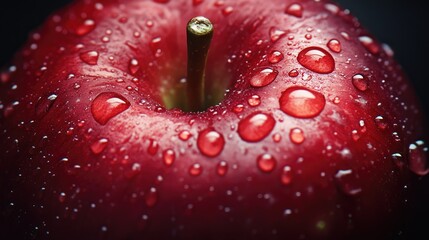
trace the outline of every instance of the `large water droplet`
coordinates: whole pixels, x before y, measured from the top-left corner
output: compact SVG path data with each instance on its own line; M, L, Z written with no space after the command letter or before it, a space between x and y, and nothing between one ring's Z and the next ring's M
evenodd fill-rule
M267 173L272 172L275 168L277 163L275 158L271 155L267 153L260 155L257 159L257 165L259 169L263 172Z
M222 161L220 162L219 162L216 169L216 173L220 176L225 176L228 170L228 165L226 161Z
M203 155L210 157L214 157L220 154L224 148L225 142L223 135L213 129L213 128L209 128L205 130L201 132L200 132L197 140L197 144L198 148Z
M152 207L155 206L158 200L158 193L156 188L152 187L151 187L147 193L145 195L145 203L148 207Z
M285 113L294 117L301 118L310 118L318 116L321 113L325 106L326 101L324 95L318 92L303 87L295 86L287 89L283 92L279 100L280 108Z
M196 163L192 165L191 166L189 169L189 174L192 176L197 176L201 175L202 171L203 170L201 165L198 163Z
M243 119L239 122L237 131L240 137L244 140L250 142L256 142L260 141L270 134L274 127L276 123L275 119L271 115L259 112L255 112Z
M351 196L355 196L359 195L362 191L358 184L358 180L352 170L348 169L349 170L340 170L336 173L334 178L337 185L340 191L346 195Z
M325 74L333 72L335 68L335 62L331 54L325 50L319 47L308 47L301 51L298 55L297 59L300 64L306 68L312 71Z
M94 100L91 105L91 112L93 117L99 124L104 125L111 119L126 110L130 107L130 102L120 95L116 93L112 92L105 92L98 95Z
M57 95L52 93L53 94L49 94L46 98L46 96L40 98L37 102L35 106L35 110L36 116L40 117L45 115L52 107L54 103L58 96Z
M293 176L291 167L289 166L284 166L281 176L281 183L284 185L290 185L292 181Z
M251 86L256 87L263 87L268 85L273 82L276 78L278 74L278 71L270 68L267 68L259 72L250 79L250 82Z
M331 39L327 44L327 47L332 51L336 53L340 53L342 50L341 44L339 40L335 39Z
M428 156L428 151L429 149L424 142L424 141L419 140L409 145L409 149L408 153L409 157L409 169L416 174L420 176L424 176L428 174L429 173Z
M360 91L365 91L367 90L369 85L368 78L365 76L361 74L357 74L352 77L352 83L355 88Z
M374 54L378 54L380 50L380 46L374 40L374 39L368 36L361 36L360 35L359 40L362 44L370 53Z
M163 161L166 166L170 166L174 163L176 156L175 157L175 153L172 149L168 149L163 152Z
M101 153L107 146L109 142L110 141L106 138L102 138L96 141L92 144L91 144L90 148L93 153L97 155Z
M276 51L271 51L268 56L268 59L269 63L273 63L272 64L280 62L282 59L283 61L284 56L280 51L274 50Z
M305 139L303 130L299 128L293 128L292 130L291 128L289 135L291 142L297 144L301 144Z
M303 6L301 4L297 3L293 3L289 5L288 5L285 10L285 13L296 17L301 18L303 14Z
M96 26L95 21L91 19L86 19L82 24L78 26L75 30L76 35L81 36L85 35L94 30Z
M96 51L87 51L89 52L84 52L79 55L80 59L84 62L90 65L97 65L99 56L99 53Z

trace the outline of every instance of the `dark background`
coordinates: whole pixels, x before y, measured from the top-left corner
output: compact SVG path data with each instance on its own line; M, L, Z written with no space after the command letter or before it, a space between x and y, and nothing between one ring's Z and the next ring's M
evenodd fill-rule
M380 42L386 43L394 50L396 58L410 78L421 100L425 110L429 114L429 95L426 81L429 81L429 42L425 35L429 28L427 24L429 16L421 0L419 4L418 0L337 0L341 6L350 10L352 15L356 16L364 27L377 37ZM40 25L51 12L72 0L4 0L0 5L0 66L6 65L16 51L27 39L29 31ZM423 235L427 236L426 228L429 228L429 189L423 188L429 184L421 184L420 190L426 192L425 199L421 199L420 205L415 207L421 210L409 225L413 236ZM423 181L428 182L428 176ZM409 239L417 239L413 237Z

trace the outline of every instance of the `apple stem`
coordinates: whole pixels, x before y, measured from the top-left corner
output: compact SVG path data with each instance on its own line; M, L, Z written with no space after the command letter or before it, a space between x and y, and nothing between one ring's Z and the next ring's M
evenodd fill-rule
M213 26L209 19L199 16L191 19L187 25L187 46L188 50L187 75L187 86L188 106L190 111L200 111L204 107L205 101L205 71L208 52L213 34Z

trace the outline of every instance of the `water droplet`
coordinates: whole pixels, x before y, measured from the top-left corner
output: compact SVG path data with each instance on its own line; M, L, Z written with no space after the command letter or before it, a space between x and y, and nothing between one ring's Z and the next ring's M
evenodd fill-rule
M276 51L271 51L268 56L268 59L269 63L273 63L272 64L280 62L284 58L283 54L279 51L275 50Z
M331 54L325 50L319 47L308 47L301 51L298 55L297 59L300 64L306 68L312 71L325 74L333 72L335 68L335 62Z
M199 133L197 141L197 144L198 148L203 155L210 157L214 157L220 154L224 148L225 142L223 135L219 133L212 128L209 128Z
M290 185L292 181L293 176L291 167L289 166L284 166L283 170L281 174L281 183L284 185Z
M392 153L392 159L396 166L401 169L405 166L406 162L405 164L405 160L402 155L403 154L398 153L394 153L393 155Z
M240 121L238 125L238 133L241 138L246 141L251 142L256 142L260 141L270 134L274 127L276 123L275 119L271 115L259 112L255 112Z
M91 144L90 148L93 153L97 155L104 151L104 150L107 146L109 142L110 141L106 138L100 138L100 139L96 141L92 144Z
M230 6L227 7L223 9L222 8L222 13L225 17L226 16L230 14L234 11L234 8Z
M152 187L151 187L148 193L145 194L145 203L148 207L152 207L155 206L158 200L158 193L156 188Z
M395 54L393 50L388 44L384 43L382 44L382 48L388 57L394 57L394 53Z
M99 56L99 53L96 51L87 51L89 52L84 52L79 55L80 59L84 62L90 65L97 65Z
M188 130L184 130L180 132L178 136L179 136L179 139L183 140L181 141L185 141L189 140L192 135Z
M286 9L285 8L285 13L296 17L301 18L303 14L303 6L301 4L297 3L293 3L289 5L288 5Z
M340 53L342 50L341 44L339 40L335 39L331 39L327 44L327 47L332 51L336 53Z
M122 96L116 93L112 92L105 92L98 95L94 100L91 105L91 111L94 118L99 124L104 125L111 119L126 110L130 107L130 103Z
M300 74L299 73L297 69L291 69L293 70L289 71L288 75L291 77L296 77Z
M424 176L428 174L429 172L428 160L427 158L429 148L426 145L424 141L419 140L409 145L409 149L408 153L409 157L409 169L416 174L420 176Z
M244 109L244 105L242 104L237 104L235 107L234 105L233 112L238 113L242 112Z
M228 165L226 161L222 161L218 163L216 171L219 176L225 176L228 170Z
M365 91L367 90L369 85L367 77L361 74L357 74L352 77L352 83L355 88L360 91Z
M326 101L324 95L318 92L303 87L295 86L287 89L283 92L279 100L280 107L282 111L291 116L299 118L310 118L318 116L321 113L325 106Z
M299 128L293 128L292 130L291 128L289 135L291 142L297 144L301 144L305 139L303 130Z
M147 152L151 155L153 156L154 155L157 153L159 146L156 140L150 139L149 145L147 149Z
M250 106L255 107L260 105L261 103L261 99L259 95L253 95L247 100L249 101L247 101Z
M61 192L58 198L59 202L61 203L65 202L66 196L67 195L63 192Z
M312 35L310 34L305 34L305 36L304 36L307 40L311 40L312 39Z
M355 196L359 195L362 191L362 190L358 185L358 180L352 170L339 170L335 175L334 179L337 186L341 192L348 196Z
M273 27L271 27L269 31L269 35L272 42L276 42L277 41L286 34L286 32L282 30L277 29Z
M268 85L273 82L276 78L278 74L278 71L270 68L266 68L255 75L250 79L250 82L251 86L256 87L263 87Z
M201 165L198 163L196 163L192 165L191 166L189 169L189 174L192 176L197 176L201 175L202 171L203 170Z
M140 68L139 63L137 59L133 58L134 59L131 59L129 63L129 67L128 67L131 74L133 75L137 73Z
M35 110L36 116L40 117L45 115L52 107L54 103L58 96L57 95L52 93L47 96L40 98L39 99L36 104L35 106Z
M375 122L378 128L382 130L386 129L388 125L387 122L386 118L385 120L383 116L378 116L375 118Z
M163 152L163 161L166 166L170 166L174 163L176 156L175 157L175 153L172 149L168 149Z
M263 172L267 173L272 172L275 168L277 163L275 158L271 155L267 153L260 155L257 159L257 165L259 169Z
M78 26L75 30L76 35L81 36L85 35L94 30L96 26L95 21L91 19L86 19L82 24Z
M275 133L272 137L273 141L277 143L281 141L282 137L281 134L277 133Z
M333 14L337 14L340 10L340 8L336 5L332 3L329 3L325 4L325 9L332 13Z
M360 35L359 40L368 51L373 54L378 54L380 50L380 46L374 40L374 39L368 36L361 36Z

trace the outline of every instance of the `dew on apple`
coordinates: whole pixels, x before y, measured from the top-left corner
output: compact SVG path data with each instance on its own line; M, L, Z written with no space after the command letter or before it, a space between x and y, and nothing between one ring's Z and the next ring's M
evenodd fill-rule
M246 117L239 122L237 131L240 137L244 140L250 142L256 142L260 141L270 134L274 127L276 123L275 119L269 114L259 112L255 112Z
M203 170L201 165L198 163L196 163L190 166L188 171L191 176L197 176L201 175Z
M268 62L274 64L279 62L283 60L284 59L284 55L279 51L277 50L273 50L275 51L271 51L268 55Z
M39 98L35 106L35 110L36 116L41 117L45 115L52 107L58 96L57 94L52 93L47 96Z
M355 196L359 195L362 191L358 184L358 180L351 169L347 169L347 170L338 170L334 177L335 182L339 190L344 194L348 196Z
M279 143L280 142L282 138L281 134L277 133L276 133L274 134L273 134L272 138L275 143Z
M363 92L367 90L369 86L369 82L367 77L365 75L361 74L355 74L352 78L352 83L354 87L358 90Z
M326 3L324 6L326 10L327 10L333 14L338 14L338 13L340 10L340 8L336 5L332 3Z
M81 36L83 36L89 33L95 29L96 25L95 21L91 19L86 19L82 24L78 26L75 30L76 35Z
M280 108L283 112L291 116L299 118L312 118L317 116L321 113L325 106L326 102L324 95L320 93L313 90L308 89L304 87L296 86L289 88L282 92L281 96L279 100Z
M296 144L300 144L304 142L305 138L303 130L300 128L293 128L290 130L289 137L292 143Z
M62 192L59 194L58 201L61 203L65 202L66 196L67 195L63 192Z
M281 175L281 183L286 186L291 184L293 177L292 168L289 166L284 166Z
M278 71L271 68L265 68L253 76L250 80L250 85L254 87L264 87L268 85L273 82L276 78L278 74Z
M386 129L388 125L387 120L382 116L376 116L374 121L375 121L377 127L382 130Z
M151 187L147 193L145 195L145 202L146 206L151 207L155 206L158 201L158 193L156 188L155 187Z
M298 55L297 59L300 64L306 68L314 72L325 74L333 72L335 68L335 62L331 54L325 50L319 47L310 47L303 49Z
M97 65L99 57L99 53L96 51L86 51L88 52L84 52L79 55L80 59L87 64L92 65Z
M304 36L307 40L311 40L313 36L311 35L313 34L305 34Z
M401 153L393 153L391 156L394 163L399 169L402 169L406 164L405 160Z
M152 139L149 140L149 145L147 149L147 152L151 155L153 156L154 155L157 153L159 146L158 142L156 140Z
M222 134L221 134L212 128L208 128L200 132L198 136L197 142L197 146L201 153L206 156L211 157L215 157L221 153L223 149L225 144L225 140Z
M380 50L380 47L377 42L374 41L374 39L368 36L361 36L358 38L361 43L370 53L374 54L378 54Z
M169 167L170 166L174 163L176 156L175 151L171 149L168 149L163 151L163 163L167 166Z
M265 173L269 173L273 171L275 168L277 164L277 163L276 159L270 154L266 153L257 157L257 166L259 170Z
M271 27L269 30L269 36L272 43L273 41L273 43L277 41L282 37L287 34L286 33L286 32L282 30L276 29L275 27Z
M107 146L109 142L110 141L106 138L101 138L91 144L90 148L92 152L93 153L97 155L104 151L104 150Z
M248 101L249 106L254 107L259 106L261 104L261 100L260 96L255 94L256 95L252 95L249 99L248 97L247 103Z
M303 12L304 10L302 5L298 3L293 3L289 5L288 5L285 10L285 13L292 16L300 18L303 16Z
M230 15L234 10L235 9L231 6L227 6L229 7L224 7L226 8L222 9L222 14L225 16Z
M113 118L126 110L130 107L130 102L123 97L123 96L113 92L103 92L98 95L93 101L91 105L91 112L93 117L99 124L103 125L107 124L107 122Z
M312 75L306 72L303 72L302 75L301 79L305 81L309 81L314 77Z
M226 161L221 161L217 164L216 173L220 176L225 176L228 171L228 165Z
M408 149L409 165L409 169L416 174L420 176L424 176L428 174L429 172L428 157L428 153L429 149L425 142L421 140L417 140L409 145Z
M242 112L244 109L244 105L242 104L237 104L237 105L233 107L233 112L238 113Z
M180 132L178 136L180 140L185 141L189 140L192 135L188 130L184 130Z
M340 41L336 39L332 39L328 41L327 46L330 50L336 53L340 53L342 51L342 47Z
M299 73L297 69L293 69L289 71L288 76L292 77L296 77L300 74Z

